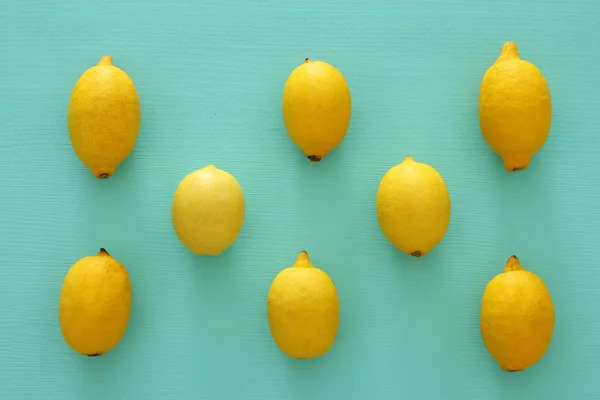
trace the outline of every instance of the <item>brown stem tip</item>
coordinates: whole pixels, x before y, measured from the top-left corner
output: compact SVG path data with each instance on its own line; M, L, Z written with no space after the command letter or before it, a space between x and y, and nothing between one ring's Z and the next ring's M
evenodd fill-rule
M511 256L510 256L506 263L505 267L504 272L519 271L524 270L524 268L520 263L519 259L514 255L513 255Z
M109 255L110 257L110 255L107 251L106 249L102 248L101 248L99 252L99 254L105 255Z
M421 251L417 251L419 250L412 252L411 255L415 257L421 257L423 254L422 255Z
M294 263L294 267L301 268L308 268L312 267L308 254L306 251L301 251L298 256L296 262Z
M315 155L311 155L306 157L312 162L318 162L322 160L322 157L320 156Z
M105 179L109 178L110 175L107 173L102 173L97 177L100 179Z

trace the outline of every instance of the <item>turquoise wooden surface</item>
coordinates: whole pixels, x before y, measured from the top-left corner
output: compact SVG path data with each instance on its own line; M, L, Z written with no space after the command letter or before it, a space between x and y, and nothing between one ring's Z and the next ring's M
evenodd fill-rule
M0 399L518 399L597 399L600 395L600 259L599 86L600 4L594 0L564 1L372 1L344 0L291 2L256 0L66 2L5 0L0 6L1 67L0 90L0 262ZM527 171L509 175L479 134L477 107L480 79L508 39L516 42L523 58L536 63L548 79L553 99L553 124L548 142ZM65 120L70 92L80 73L109 53L137 84L144 118L134 153L108 181L95 180L72 152ZM520 374L502 373L483 347L478 324L480 299L485 287L511 254L517 254L525 267L541 275L552 293L556 309L556 329L549 351L539 364ZM80 257L97 252L102 245L127 266L133 283L134 300L129 330L120 345L106 356L90 359L74 354L62 340L57 319L58 294L66 271ZM337 342L328 354L320 359L297 361L282 356L271 339L265 313L266 293L277 271L292 264L301 249L308 250L314 263L328 272L337 284L341 303L341 323ZM425 258L414 259L397 252L384 238L377 225L374 199L380 177L407 154L438 169L447 182L452 198L452 219L445 241ZM310 165L285 135L279 101L286 76L307 57L328 61L339 68L349 81L354 104L351 128L343 144L319 165ZM170 222L170 202L177 184L188 172L211 163L236 175L245 191L248 211L244 228L236 244L219 258L195 257L177 241Z

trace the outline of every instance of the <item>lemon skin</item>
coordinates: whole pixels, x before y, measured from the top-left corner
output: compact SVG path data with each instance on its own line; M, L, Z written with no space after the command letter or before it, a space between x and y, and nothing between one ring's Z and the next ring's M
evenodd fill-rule
M443 178L434 168L427 164L416 162L412 157L407 156L404 161L388 170L380 182L376 199L376 209L379 225L386 238L398 249L412 256L421 257L430 252L444 237L449 227L451 211L451 205L449 193Z
M552 299L548 290L542 279L534 273L524 270L516 257L512 256L508 261L504 272L493 278L488 284L482 298L480 318L480 326L482 337L485 347L503 370L514 372L522 371L536 364L546 352L550 344L553 334L555 319L555 313Z
M91 171L96 178L105 179L113 175L118 165L127 158L134 148L141 122L141 110L137 91L130 77L121 69L113 65L111 56L104 56L97 65L86 70L76 83L72 91L68 111L68 126L71 142L75 153L78 157Z
M177 236L182 243L190 250L198 255L217 256L234 243L240 233L243 226L245 215L245 202L242 188L237 180L229 173L219 169L212 164L187 175L179 184L174 195L172 203L172 223Z
M278 348L289 357L297 359L305 359L319 357L327 353L334 343L338 332L340 306L337 292L334 284L330 277L323 271L313 266L310 262L306 252L301 252L294 266L281 271L273 281L269 290L267 304L267 313L270 330L273 338Z
M552 113L551 97L548 84L544 76L535 65L520 58L515 44L509 41L503 47L500 57L485 73L480 87L479 108L480 125L483 136L492 150L501 156L506 170L513 172L528 169L532 156L542 149L548 137L551 125Z
M76 352L89 356L100 356L110 351L120 342L126 331L129 322L132 299L132 291L130 279L126 268L102 248L97 255L85 257L76 262L69 270L64 279L60 294L59 305L59 319L61 331L65 341Z
M304 63L293 70L286 81L283 92L282 104L284 124L290 138L305 154L311 162L318 162L343 141L349 126L352 108L350 90L344 77L334 66L322 61L312 61L308 59Z

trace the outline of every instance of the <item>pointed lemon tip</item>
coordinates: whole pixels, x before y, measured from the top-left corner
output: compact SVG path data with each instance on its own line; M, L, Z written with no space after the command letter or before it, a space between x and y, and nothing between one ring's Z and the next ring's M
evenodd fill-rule
M507 261L504 271L505 272L509 272L513 271L524 270L524 269L520 263L520 262L516 255L512 255Z
M501 53L508 54L513 54L518 53L517 46L514 42L510 41L504 43L502 48Z
M403 161L404 162L414 162L414 159L409 155L407 155Z
M531 158L526 156L517 156L511 155L503 157L503 161L505 169L510 172L514 172L519 171L526 170L530 164Z
M103 248L100 248L98 255L102 255L109 256L111 255L107 252L107 250Z
M305 57L304 64L306 64L312 62L312 61L311 59L307 57L306 59Z
M93 167L92 166L91 171L96 178L101 179L107 179L111 177L115 172L116 171L116 167L111 167L97 168Z
M113 65L113 61L112 57L108 55L104 55L101 59L98 64L98 66L104 66L108 65L112 66Z
M300 252L294 265L294 267L298 267L303 268L309 267L313 266L311 265L309 257L307 251L304 250Z
M506 42L503 46L499 57L496 61L496 63L504 61L511 59L520 59L517 46L514 42Z
M209 164L199 169L198 171L202 171L212 173L214 173L220 170L213 164Z

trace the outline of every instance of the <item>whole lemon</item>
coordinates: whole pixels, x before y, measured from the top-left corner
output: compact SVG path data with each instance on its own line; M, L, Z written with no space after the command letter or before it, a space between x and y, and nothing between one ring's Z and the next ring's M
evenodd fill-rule
M449 226L451 207L449 193L443 179L435 169L427 164L416 162L412 157L407 156L402 163L389 169L380 182L376 200L376 207L379 225L383 233L392 244L405 253L416 257L420 257L425 255L442 240Z
M516 45L511 42L506 42L503 47L500 56L484 75L480 88L479 107L480 125L483 136L492 149L503 158L505 168L509 171L525 170L529 166L531 157L541 149L546 141L550 130L552 109L550 93L546 79L534 64L520 59Z
M199 255L219 255L234 242L241 231L245 215L245 202L242 188L236 179L229 173L219 169L212 164L187 175L180 183L177 188L172 203L172 221L174 229L180 241L193 252Z
M504 272L493 278L488 284L483 295L480 318L480 325L482 337L486 348L502 369L513 372L521 371L533 365L540 360L549 347L553 333L555 318L553 303L549 292L541 278L535 274L524 270L516 256L511 256L506 265Z
M97 255L84 257L78 261L69 269L62 286L59 303L59 319L61 331L66 342L76 352L89 356L100 356L111 350L119 343L126 331L129 321L132 298L132 291L128 272L122 264L111 256L104 248Z
M284 86L282 103L284 123L290 138L307 156L311 162L318 162L340 143L345 136L349 126L351 113L351 98L349 89L344 77L335 67L325 62L306 59L304 63L293 70L289 76Z
M77 156L91 171L98 178L105 179L109 177L115 172L116 168L132 151L136 142L141 121L141 115L140 104L136 89L130 77L122 70L112 64L112 57L104 56L96 66L90 68L81 75L72 92L68 112L68 125L72 146Z
M323 271L313 266L310 261L307 253L303 251L299 255L293 267L282 270L273 281L268 294L267 313L271 334L278 348L287 356L298 359L314 358L324 355L334 343L338 331L339 319L339 303L337 291L331 278Z

